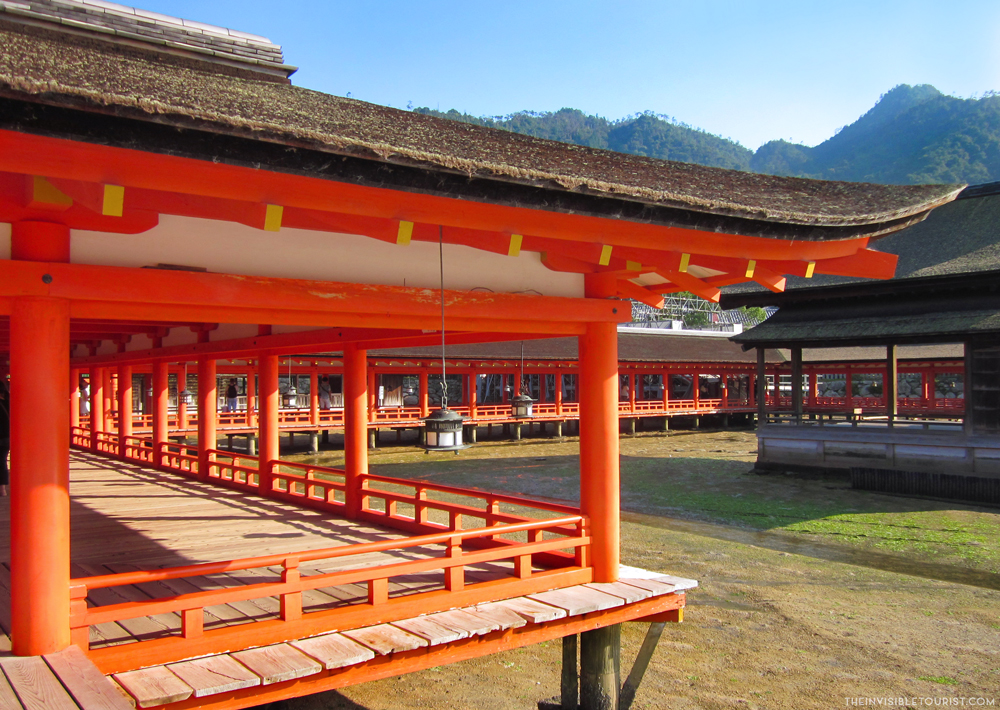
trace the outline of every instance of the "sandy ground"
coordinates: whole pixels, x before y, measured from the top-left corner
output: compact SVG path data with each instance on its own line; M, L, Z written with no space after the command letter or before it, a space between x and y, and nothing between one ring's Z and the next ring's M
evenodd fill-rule
M850 698L909 698L932 705L967 697L995 704L1000 696L1000 591L837 562L673 529L667 520L640 517L622 524L622 562L700 580L700 587L690 593L684 623L667 627L633 706L637 708L850 708ZM560 643L554 642L273 705L284 710L443 708L529 709L559 691ZM623 453L636 450L677 453L723 462L748 464L752 434L706 433L623 440ZM517 445L497 444L475 455L491 459L561 457L573 442L528 442ZM382 465L395 475L400 464L426 465L415 453L389 447L372 456L373 469ZM626 675L645 634L645 624L626 624L623 631L622 672ZM544 480L545 467L532 471ZM675 483L664 477L665 488Z

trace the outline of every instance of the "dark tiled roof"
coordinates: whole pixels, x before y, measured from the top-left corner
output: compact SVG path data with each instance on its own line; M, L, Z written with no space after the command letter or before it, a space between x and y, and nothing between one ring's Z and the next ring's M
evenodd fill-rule
M472 177L542 189L546 197L543 208L552 210L552 193L577 196L579 200L600 200L605 213L637 220L697 227L704 230L801 239L840 239L895 230L957 195L958 186L894 186L831 182L753 174L627 155L549 141L332 96L288 85L202 71L179 63L78 38L31 35L0 26L0 97L171 125L326 153L459 176L467 185ZM671 218L659 217L658 208L670 210ZM744 221L755 226L737 229ZM735 227L724 219L740 221Z
M680 363L756 363L756 353L744 352L739 346L725 338L657 333L619 332L619 361L630 362ZM448 360L466 359L518 361L521 356L521 341L446 346ZM574 361L578 358L577 338L568 337L523 341L524 359L529 360L565 360ZM440 347L426 347L388 350L368 350L370 357L391 359L408 358L440 358ZM785 359L776 351L767 351L768 362L781 362Z
M144 45L161 50L193 53L208 60L219 60L268 71L288 77L296 68L285 65L281 47L260 36L189 20L185 20L102 0L0 0L0 15L10 20L58 27L64 31L92 34L96 33L112 41Z
M859 293L851 298L822 300L818 299L794 303L784 307L758 326L734 337L734 341L743 344L789 347L796 345L818 347L841 344L872 344L896 342L960 342L968 335L1000 333L1000 294L995 290L970 291L964 293L954 292L950 294L929 291L922 296L907 292L873 297Z

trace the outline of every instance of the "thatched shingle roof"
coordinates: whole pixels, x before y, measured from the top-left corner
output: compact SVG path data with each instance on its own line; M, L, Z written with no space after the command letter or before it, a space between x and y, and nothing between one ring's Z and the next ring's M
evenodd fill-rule
M927 210L953 199L958 186L892 186L819 181L761 175L627 155L549 141L403 111L210 68L167 55L101 41L99 37L66 36L4 22L0 14L0 98L157 123L391 165L416 167L438 174L465 176L465 182L481 180L541 188L543 194L530 206L553 210L552 195L569 194L600 198L606 215L717 231L801 239L839 239L884 233L921 219Z

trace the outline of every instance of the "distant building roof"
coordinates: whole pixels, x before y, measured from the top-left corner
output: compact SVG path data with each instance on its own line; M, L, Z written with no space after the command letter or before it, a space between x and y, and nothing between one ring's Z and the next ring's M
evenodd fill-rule
M72 124L75 139L211 160L219 160L386 187L729 234L803 240L833 240L885 234L923 219L928 210L952 200L961 186L896 186L832 182L754 174L622 154L554 142L342 98L272 81L255 81L236 71L216 71L161 52L144 52L116 41L132 30L110 36L98 27L96 14L86 27L88 36L42 31L66 8L103 8L111 25L128 15L127 11L108 12L110 3L1 0L5 11L0 14L0 97L9 103L0 113L0 126L60 135L46 120L61 126ZM178 32L186 38L199 28L210 47L194 51L215 53L229 39L236 42L223 59L267 64L269 55L243 57L239 40L256 47L262 44L183 23L151 20L139 44L164 31L164 48ZM20 113L12 101L65 109L73 114ZM25 11L49 18L34 28L20 23ZM99 121L73 121L83 113L97 114ZM163 126L187 129L184 134L166 133ZM133 15L133 22L146 27L144 16ZM197 46L192 38L184 50ZM213 135L209 142L197 135Z
M667 331L631 332L618 332L619 360L625 362L668 363L734 363L747 364L756 362L756 354L742 351L738 345L717 334L693 335ZM521 356L522 341L503 342L447 346L447 359L468 359L518 361ZM524 359L533 361L546 360L576 361L578 357L578 338L568 337L523 341ZM440 358L440 347L368 350L370 356L378 358ZM768 362L784 362L783 356L776 351L767 351Z
M899 255L894 280L995 271L1000 271L1000 182L967 187L954 201L935 210L923 222L880 239L873 245L878 251ZM741 305L774 305L784 300L783 295L770 292L755 284L742 284L724 289L722 307L729 308ZM811 279L791 276L787 279L786 292L800 289L869 282L863 279L819 274Z
M287 79L296 68L284 64L282 49L265 37L189 20L182 19L102 0L0 0L0 17L13 22L52 28L84 36L97 34L106 40L126 46L150 48L157 51L195 57L206 61L227 64Z

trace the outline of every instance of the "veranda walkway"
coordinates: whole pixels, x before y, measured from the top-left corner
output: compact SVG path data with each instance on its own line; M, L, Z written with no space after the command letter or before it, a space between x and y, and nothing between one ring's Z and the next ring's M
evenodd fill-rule
M623 581L611 585L587 584L481 603L447 605L443 611L294 640L170 663L136 664L133 670L102 668L119 686L104 685L103 700L77 704L83 709L114 707L107 688L143 707L184 707L206 696L229 694L236 708L262 692L270 698L283 697L284 686L308 678L320 689L347 684L357 673L393 675L454 660L454 643L516 646L586 630L593 615L618 614L623 620L679 610L692 582L623 568ZM398 530L336 517L328 512L301 507L86 452L72 452L70 472L73 577L95 579L109 575L274 556L281 560L291 554L371 543L388 548L350 556L304 560L296 567L302 578L447 556L448 544L437 543L405 547L391 546L407 537ZM196 614L205 632L232 626L278 621L288 615L287 600L279 593L265 597L240 593L251 585L279 585L289 577L286 563L197 574L197 568L180 577L106 586L87 584L88 612L154 603L193 593L234 591L237 598L207 604ZM115 614L115 620L89 624L89 652L169 641L190 635L191 619L185 610L134 616ZM20 707L75 707L57 670L59 658L0 659L9 687L0 672L0 692L22 698ZM302 614L370 604L371 585L361 582L304 589L301 593ZM388 579L387 599L437 592L447 594L448 577L438 572L399 574ZM510 560L474 562L464 565L464 582L471 585L544 571L535 563L520 571ZM9 651L9 541L0 540L0 649ZM82 668L103 678L86 657L72 648L65 668ZM0 525L8 525L10 499L0 499ZM93 679L83 685L92 689L103 687Z

